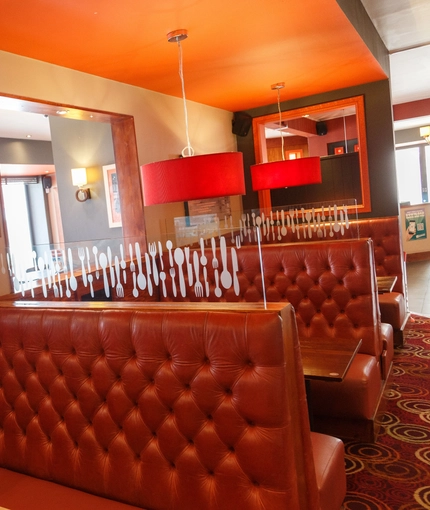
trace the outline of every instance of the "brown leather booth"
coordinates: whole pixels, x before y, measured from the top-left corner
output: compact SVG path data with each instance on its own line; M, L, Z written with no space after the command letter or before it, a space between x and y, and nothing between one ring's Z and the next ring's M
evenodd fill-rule
M401 232L400 234L399 216L393 217L367 218L349 221L349 228L340 229L336 231L326 228L326 236L322 238L317 238L317 234L314 230L312 237L304 237L303 232L299 239L289 228L284 231L279 240L277 236L268 240L263 236L262 243L302 243L320 241L330 242L335 240L348 239L369 238L373 240L375 267L377 276L396 276L397 280L392 292L379 294L379 303L382 322L393 325L395 345L403 345L403 332L409 316L407 304L407 285ZM245 236L242 242L247 243L247 239ZM328 235L331 230L332 236Z
M382 399L394 355L392 326L381 322L378 300L373 244L371 238L328 242L320 242L297 244L267 244L262 247L263 282L259 254L257 246L243 246L237 251L238 265L237 275L239 291L238 296L233 288L225 289L220 299L229 302L260 302L264 300L263 283L267 302L290 302L294 307L300 337L321 337L330 338L351 337L362 340L362 345L344 381L340 383L313 381L315 425L317 429L340 437L365 441L373 441L378 428L377 419L383 404ZM178 300L200 301L208 299L196 297L193 289L187 285L187 297L173 297L170 278L166 282L168 292L165 301ZM208 263L207 268L211 299L217 299L214 295L215 280L213 267ZM230 257L227 261L228 268L232 267Z
M343 443L335 438L310 432L295 316L290 305L274 304L265 309L260 305L149 304L139 307L131 303L97 305L86 303L2 303L0 307L0 505L15 510L38 510L56 508L80 510L141 508L155 510L254 510L258 509L339 510L346 492Z
M290 302L295 309L300 336L318 336L328 338L350 337L362 340L361 348L345 380L339 385L313 382L312 386L323 404L315 410L315 425L318 430L341 437L369 441L374 440L377 429L377 419L383 403L382 398L389 374L393 356L393 329L390 324L381 322L381 317L376 282L377 265L375 261L375 249L370 238L348 240L279 244L267 244L262 246L264 278L263 282L258 246L243 246L237 250L238 267L236 284L226 290L221 286L221 298L215 295L217 280L209 258L206 266L207 278L210 292L209 297L196 296L193 285L189 287L185 270L186 296L182 297L178 291L174 297L171 277L168 270L165 283L167 292L166 298L157 287L150 299L166 301L190 301L263 302L265 294L268 302ZM130 299L133 278L130 273L127 279L128 287L124 300ZM231 253L228 249L227 266L232 271ZM169 268L168 254L165 254L164 267ZM217 256L220 262L219 275L223 274L219 250ZM147 290L138 299L146 300Z

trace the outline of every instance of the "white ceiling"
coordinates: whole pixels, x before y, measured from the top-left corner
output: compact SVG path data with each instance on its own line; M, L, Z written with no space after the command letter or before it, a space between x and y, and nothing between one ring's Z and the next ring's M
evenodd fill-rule
M393 105L423 99L430 97L430 0L362 0L363 4L390 53L392 99ZM50 140L49 119L42 115L9 111L0 109L0 138L26 138L29 134L33 140ZM409 121L395 122L395 129L403 129L421 125L430 124L430 117L421 117Z
M390 54L391 88L393 105L400 104L430 98L430 0L361 0ZM405 129L430 124L430 116L424 116L414 119L395 122L395 130Z

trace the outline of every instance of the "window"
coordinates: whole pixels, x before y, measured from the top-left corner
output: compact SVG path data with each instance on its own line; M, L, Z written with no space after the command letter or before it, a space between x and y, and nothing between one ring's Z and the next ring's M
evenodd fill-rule
M19 256L19 259L14 259L9 262L15 266L16 273L23 274L29 268L33 266L32 253L33 248L29 220L28 200L27 195L26 185L22 183L16 184L8 184L2 186L5 210L5 217L8 228L9 248L11 253Z
M410 147L412 148L396 149L396 168L397 174L398 196L400 203L409 202L413 204L423 203L421 176L420 157L420 147Z

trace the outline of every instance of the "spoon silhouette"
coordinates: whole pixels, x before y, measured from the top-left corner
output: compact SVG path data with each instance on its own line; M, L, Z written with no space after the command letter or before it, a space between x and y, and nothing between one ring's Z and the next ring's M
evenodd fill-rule
M171 268L173 265L173 261L172 250L173 244L171 240L167 240L166 242L166 246L169 252L169 261Z
M94 255L95 260L96 272L95 274L97 279L99 278L99 268L97 254L98 254L98 250L97 246L93 246L92 250Z
M179 279L181 295L185 298L186 292L185 282L184 278L183 269L182 265L183 265L185 259L183 250L180 248L176 248L174 252L174 258L179 270Z
M68 248L68 253L69 265L70 275L69 282L71 290L75 291L77 288L77 281L75 275L74 277L73 268L73 261L72 252L70 248Z
M165 283L166 277L166 273L163 271L161 271L159 275L159 277L162 283L162 288L163 296L166 297L167 297L167 291Z
M108 263L107 257L105 253L101 252L99 256L100 265L102 269L103 273L104 288L106 297L110 297L110 289L106 270Z

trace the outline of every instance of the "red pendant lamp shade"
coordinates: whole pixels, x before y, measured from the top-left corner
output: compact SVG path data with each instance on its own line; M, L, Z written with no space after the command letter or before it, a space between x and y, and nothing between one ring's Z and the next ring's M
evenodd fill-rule
M278 161L252 165L251 170L252 186L254 191L258 191L286 187L290 187L322 183L320 157L308 157L306 158L300 158L289 160Z
M244 170L243 165L243 157L241 153L233 152L210 154L194 156L194 151L190 144L188 129L188 115L186 103L182 61L182 53L181 42L187 38L188 32L184 28L167 33L168 42L177 42L179 55L179 73L181 80L185 122L187 145L182 152L182 158L173 159L141 165L144 201L145 206L175 202L227 196L245 194Z
M245 185L242 153L236 152L228 152L186 157L151 163L141 166L143 184L144 206L174 202L245 194Z

